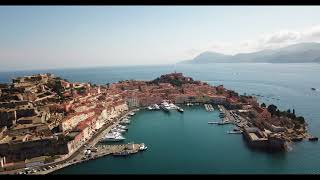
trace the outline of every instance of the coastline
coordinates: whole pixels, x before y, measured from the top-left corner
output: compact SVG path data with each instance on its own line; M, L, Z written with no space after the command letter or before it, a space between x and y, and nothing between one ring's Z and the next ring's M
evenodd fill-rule
M70 159L71 163L65 163L61 166L55 169L53 168L49 170L52 170L44 173L42 174L49 174L66 167L77 164L92 160L103 157L110 154L108 154L94 158L82 160L77 160L77 156L81 156L81 152L86 148L84 145L87 145L89 147L94 147L105 134L113 127L118 123L125 117L130 113L135 111L138 109L134 109L130 110L122 115L114 121L106 125L105 129L101 128L102 130L96 134L96 137L89 139L92 141L87 143L86 143L80 147L74 154L76 157ZM38 173L41 174L43 173ZM37 174L36 172L35 174ZM107 126L108 125L110 126ZM75 160L77 161L74 161Z
M133 112L140 110L137 108L138 109L133 109L128 111L121 115L113 121L110 122L104 125L100 128L99 132L96 133L89 139L83 144L73 153L68 157L59 161L51 163L36 167L37 169L45 167L54 166L56 166L50 169L49 168L45 171L37 171L36 173L32 173L32 174L37 175L42 175L49 174L69 166L85 162L91 160L103 157L107 155L109 155L108 154L94 158L89 159L81 160L81 155L84 149L88 148L89 147L94 147L105 134L125 117L130 113ZM10 171L6 171L0 172L0 174L15 174L20 171L22 171L25 169L17 169Z

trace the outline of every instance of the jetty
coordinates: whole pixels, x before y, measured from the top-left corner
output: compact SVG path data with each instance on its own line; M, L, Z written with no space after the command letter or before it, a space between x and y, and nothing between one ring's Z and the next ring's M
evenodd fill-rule
M144 150L144 149L140 148L145 145L143 143L139 144L129 143L127 144L120 144L112 145L98 144L94 147L88 148L81 152L74 158L66 162L67 163L53 165L44 167L40 167L36 168L33 169L34 173L31 174L48 174L68 166L76 165L87 161L96 159L110 155L114 155L125 152L126 155L129 155L137 153Z

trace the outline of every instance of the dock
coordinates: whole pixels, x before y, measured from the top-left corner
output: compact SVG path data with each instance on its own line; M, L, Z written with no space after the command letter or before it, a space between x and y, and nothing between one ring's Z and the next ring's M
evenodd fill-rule
M46 171L38 171L33 174L48 174L68 166L76 165L85 162L103 157L110 155L112 155L115 153L120 153L126 151L129 155L137 153L141 151L140 148L141 144L130 144L132 143L124 144L109 145L101 144L100 143L96 145L95 146L96 151L89 153L88 154L86 150L91 149L93 148L89 148L85 150L79 153L76 157L69 161L65 163L61 164L59 164L49 169L48 167ZM39 168L34 168L37 169Z
M217 124L221 122L214 121L212 122L208 122L208 124Z

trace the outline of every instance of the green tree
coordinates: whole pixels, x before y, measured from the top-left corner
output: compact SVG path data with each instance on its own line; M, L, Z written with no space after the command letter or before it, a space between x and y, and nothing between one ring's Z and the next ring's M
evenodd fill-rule
M300 116L295 119L301 124L304 124L305 122L305 121L304 117Z
M290 108L289 110L288 108L287 113L290 114L291 112Z
M277 108L278 107L272 104L270 105L269 105L267 109L268 109L268 110L273 116L276 112Z
M262 102L261 107L265 108L267 106L265 105L267 104L263 103Z

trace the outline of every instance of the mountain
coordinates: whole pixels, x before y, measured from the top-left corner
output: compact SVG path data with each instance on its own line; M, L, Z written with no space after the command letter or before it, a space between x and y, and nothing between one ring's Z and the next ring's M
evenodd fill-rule
M218 53L212 52L207 51L200 54L191 60L179 62L184 64L188 63L189 64L198 64L215 63L219 63L223 62L228 63L241 63L245 62L266 63L301 63L320 62L320 43L310 42L312 43L302 43L296 44L281 48L272 50L266 50L250 53L244 53L233 55L226 55Z
M212 63L212 60L214 60L214 62L224 62L228 59L232 57L233 56L227 55L223 55L225 54L218 53L207 51L200 54L194 58L190 60L181 61L180 63L186 64L190 64L199 63L199 64Z

